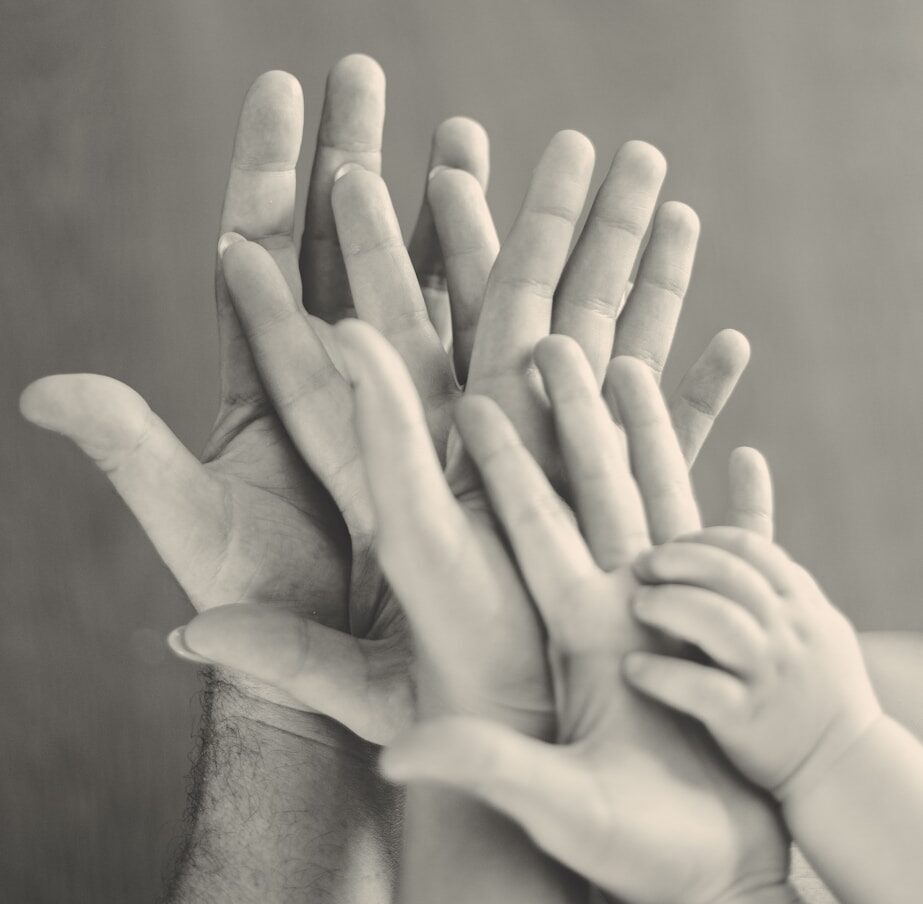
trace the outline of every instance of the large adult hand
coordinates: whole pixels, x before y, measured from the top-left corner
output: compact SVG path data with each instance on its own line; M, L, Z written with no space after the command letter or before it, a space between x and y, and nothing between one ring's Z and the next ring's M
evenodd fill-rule
M474 177L449 167L430 181L429 198L445 258L452 314L453 360L439 348L383 182L375 174L357 169L343 174L334 189L333 204L357 313L382 331L403 356L421 399L437 457L444 458L452 407L461 393L451 374L499 398L550 468L556 456L547 407L531 366L531 347L551 326L552 299L558 328L579 335L603 370L612 348L618 309L663 177L663 158L652 147L632 141L617 154L562 279L562 272L573 229L585 197L593 158L588 141L575 133L562 133L554 139L538 165L521 214L497 258L497 239L481 186ZM251 244L238 243L226 251L225 266L232 295L265 383L294 442L344 511L354 539L368 546L367 519L349 515L367 506L358 452L344 423L351 417L336 363L336 340L324 335L325 348L318 341L315 327L299 315L269 256ZM367 582L381 589L374 597L383 627L371 645L359 624L358 659L332 642L310 622L248 606L215 609L186 627L186 643L200 654L254 674L312 706L331 712L330 700L359 692L361 700L394 720L391 731L402 728L396 707L386 705L401 676L410 685L409 649L399 613L384 584L373 576ZM636 282L620 319L615 350L639 356L659 372L665 360L690 272L698 229L696 216L681 204L661 207ZM692 460L747 361L747 346L738 333L720 333L680 386L672 411L688 460ZM483 512L484 502L462 457L450 458L448 471L453 490ZM544 670L538 646L528 652L527 694L544 700L539 709L550 710L545 682L531 679ZM511 633L498 637L495 668L503 667ZM348 677L364 664L363 684Z
M26 389L20 406L27 419L72 438L105 472L199 611L234 603L255 603L312 628L321 641L311 647L331 682L344 681L332 699L332 714L364 736L378 739L409 710L408 686L401 668L388 669L388 662L404 663L403 634L379 644L377 661L385 674L369 676L363 651L346 631L369 637L388 633L383 622L392 614L376 610L378 584L365 580L369 530L361 505L339 510L321 481L350 454L348 441L338 449L342 422L334 419L325 438L330 458L308 468L290 439L267 392L236 314L220 262L216 276L221 368L221 408L201 462L187 450L133 389L98 375L60 375L41 379ZM318 332L352 308L329 198L337 169L352 162L372 171L379 169L385 81L378 64L364 56L350 56L339 62L330 73L311 177L300 257L294 240L295 172L301 141L303 112L301 89L294 77L281 72L265 73L250 88L241 114L221 221L221 233L234 232L259 243L253 247L271 261L286 296L299 300L287 313L295 314L303 304ZM483 183L487 174L487 139L476 123L455 119L437 129L431 162L469 169ZM419 272L426 281L429 267L438 276L441 264L427 209L421 214ZM236 672L231 679L250 693L302 709L305 704ZM326 385L323 403L335 411L349 408L348 388ZM288 344L279 349L280 356L303 351ZM302 368L307 359L300 357L285 366ZM322 348L312 346L313 361L322 359ZM274 402L284 412L284 398Z
M473 794L515 819L544 850L623 901L647 902L787 901L787 840L774 806L727 764L703 730L636 696L618 675L624 653L657 644L632 617L630 605L637 583L630 565L636 553L660 533L699 527L698 512L669 416L649 371L634 359L619 358L609 373L626 429L631 465L596 387L593 374L573 343L551 338L537 348L536 359L549 394L580 526L576 523L495 403L472 395L458 407L457 421L466 447L482 477L526 584L542 615L558 700L557 744L536 741L495 722L467 717L423 722L384 754L384 773L400 781L436 781ZM446 610L436 598L428 601L433 612L424 622L424 578L394 564L403 574L411 621L425 639L432 634L431 623L441 617L459 639L472 631L498 633L507 626L501 613L486 611L481 584L464 586L476 575L497 568L499 557L477 569L475 532L444 511L452 506L434 468L428 467L424 484L448 539L452 531L459 557L425 556L417 568L453 588ZM735 469L750 468L760 496L769 486L762 460L749 451L736 454ZM380 513L396 505L399 491L382 492Z

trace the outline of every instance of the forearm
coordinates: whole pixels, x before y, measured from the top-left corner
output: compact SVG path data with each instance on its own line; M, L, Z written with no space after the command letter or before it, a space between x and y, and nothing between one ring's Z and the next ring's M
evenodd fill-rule
M794 838L818 872L842 904L909 904L917 900L923 884L923 865L918 854L923 831L923 747L908 731L891 718L883 715L853 746L827 769L823 777L801 794L796 789L784 805L785 818Z
M235 904L295 904L385 904L393 898L395 828L400 804L394 792L375 775L375 750L324 717L297 713L241 695L232 686L212 678L207 693L204 733L193 776L189 830L168 898L169 904L209 904L234 900Z
M559 904L587 901L588 890L584 882L540 852L516 825L473 799L448 789L422 785L409 788L407 794L403 861L398 899L402 904L503 904Z

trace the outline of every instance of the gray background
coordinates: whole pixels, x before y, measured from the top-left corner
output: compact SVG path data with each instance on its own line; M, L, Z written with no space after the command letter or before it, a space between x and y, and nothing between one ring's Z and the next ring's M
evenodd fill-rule
M211 284L217 218L238 108L248 83L265 68L288 68L305 84L308 135L317 122L325 72L340 55L360 49L379 58L390 80L384 170L408 230L418 206L431 131L441 118L460 112L481 119L493 137L492 204L503 235L543 143L561 126L585 130L605 164L620 142L637 136L658 144L672 164L665 195L696 207L704 225L697 270L667 382L670 386L717 329L734 325L753 340L754 361L696 473L707 512L721 512L726 453L741 442L766 451L778 484L780 536L862 627L923 627L917 589L923 577L920 454L923 449L920 379L923 194L923 5L909 2L647 2L520 0L345 2L202 0L30 2L0 1L0 173L0 289L3 317L0 344L2 606L0 610L0 814L0 898L16 902L153 901L179 828L198 692L193 670L166 657L161 637L190 616L188 606L123 506L76 449L19 421L15 398L29 380L49 372L96 371L134 385L193 449L202 446L216 405L216 343Z

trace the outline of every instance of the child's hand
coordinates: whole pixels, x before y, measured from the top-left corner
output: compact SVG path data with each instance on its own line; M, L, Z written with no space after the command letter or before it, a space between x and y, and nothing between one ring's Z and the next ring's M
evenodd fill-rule
M535 358L550 400L579 527L496 404L485 398L469 397L459 405L455 422L481 477L547 631L548 656L553 674L559 744L547 744L493 721L461 716L422 723L384 754L383 769L395 781L437 781L470 792L517 820L541 848L612 894L634 902L701 904L722 900L787 900L782 890L787 872L787 840L774 807L719 757L707 733L631 692L619 675L622 654L650 643L650 635L630 616L630 601L638 585L629 563L657 534L656 525L698 523L698 512L670 418L650 369L635 359L619 358L610 369L608 383L625 429L634 477L621 438L603 403L586 360L572 342L553 336L538 347ZM443 593L456 590L458 621L468 620L486 601L471 591L471 567L441 584ZM480 645L490 645L494 633L502 631L512 600L498 600L491 620L485 620ZM767 485L761 457L738 455L736 471L750 470L751 482ZM766 504L759 492L745 506L737 493L738 506L752 510ZM471 553L472 543L455 543L456 561ZM417 549L416 572L433 567Z
M635 575L646 584L635 593L633 611L641 623L700 649L712 661L708 663L638 651L625 658L625 675L634 687L657 700L702 721L734 764L748 777L783 800L806 792L872 723L880 713L852 625L826 598L811 576L774 544L735 527L710 528L682 542L671 543L643 553L634 565Z

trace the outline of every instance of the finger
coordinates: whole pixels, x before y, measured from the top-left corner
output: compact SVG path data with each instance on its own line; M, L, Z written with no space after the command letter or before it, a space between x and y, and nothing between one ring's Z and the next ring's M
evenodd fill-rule
M457 390L449 359L429 318L416 277L409 259L387 188L380 177L366 171L354 170L338 179L333 192L333 206L353 298L359 317L379 330L401 355L423 402L433 434L443 449L450 421L448 407Z
M220 233L234 232L264 245L275 260L293 293L301 291L292 235L293 230L296 181L295 169L299 155L303 123L303 99L300 85L294 77L284 72L273 71L261 75L248 90L240 116L220 223ZM219 262L216 268L216 292L220 347L222 400L226 405L261 398L262 390L256 368L229 297Z
M332 68L328 76L307 198L305 224L300 253L300 264L303 282L303 302L306 309L331 323L352 312L352 302L331 203L331 194L336 172L345 164L353 164L375 173L381 169L381 150L385 108L385 76L377 62L363 54L352 54L341 59Z
M303 308L292 296L275 263L264 249L253 243L237 242L226 247L222 261L228 288L270 399L299 453L331 494L355 537L371 531L371 511L367 497L356 489L365 485L352 416L352 393L348 383L338 371Z
M498 253L499 241L482 187L474 177L457 169L444 169L434 174L429 184L429 200L444 258L451 311L454 364L458 383L465 384L483 298L489 275Z
M581 214L592 173L594 155L592 145L586 137L574 131L563 131L554 136L536 167L520 213L501 249L489 280L471 363L469 382L471 388L479 392L495 378L524 374L531 366L533 347L538 340L549 332L553 296L566 260L576 223Z
M746 702L747 688L739 679L724 671L677 658L638 651L629 653L623 661L624 675L632 687L663 704L700 720L708 727L725 725L736 720Z
M580 769L564 748L550 745L515 732L504 726L471 718L459 717L425 722L413 728L383 753L380 763L384 775L396 783L433 782L447 785L475 796L512 818L546 851L567 863L577 867L581 849L594 840L592 849L598 851L601 846L596 832L603 830L588 814L600 810L594 803L597 799L586 771Z
M595 375L587 359L575 341L563 336L549 336L536 346L535 358L551 401L558 439L565 465L568 483L582 532L598 565L605 570L611 570L625 563L650 544L643 503L631 473L623 440L600 395Z
M730 454L728 475L730 503L726 518L726 524L749 531L771 541L774 533L773 490L769 467L764 457L755 448L739 447Z
M452 340L452 328L449 293L447 292L446 269L443 252L428 194L428 185L435 172L444 168L454 168L469 174L478 185L482 194L486 189L489 171L489 143L487 133L479 123L465 117L457 116L446 120L437 127L433 138L422 205L408 246L410 257L419 280L430 317L446 348Z
M748 612L728 598L700 588L674 584L643 586L636 592L633 609L638 620L649 627L654 628L677 640L697 646L717 664L740 675L750 675L761 660L765 650L765 632Z
M143 527L158 552L193 601L201 605L212 584L200 584L198 574L214 575L226 552L226 490L182 444L139 395L125 385L104 376L86 374L46 376L27 387L20 400L21 411L28 421L73 440L103 471ZM189 569L190 549L196 550L195 569Z
M750 352L749 344L743 335L733 330L723 330L713 338L702 355L686 374L670 401L670 410L675 432L689 467L693 464L716 420L732 393L749 360Z
M229 668L280 690L279 704L320 712L336 720L364 739L377 743L390 742L395 725L409 724L412 710L410 688L393 684L382 690L377 659L383 654L380 642L365 641L309 620L284 609L265 605L238 604L217 607L193 619L170 645L177 643L211 663Z
M585 352L600 385L612 353L616 320L641 243L647 230L666 171L666 162L657 148L640 141L630 141L620 148L597 195L580 238L569 260L555 298L552 331L575 338Z
M667 409L654 376L649 367L633 357L618 357L611 362L606 377L606 390L614 399L618 414L625 428L633 473L644 502L651 541L657 544L700 528L700 518L689 478L687 465L678 444Z
M492 400L481 396L466 396L456 406L456 424L466 449L477 467L496 513L514 550L519 566L551 632L563 617L561 591L574 586L576 580L596 570L586 546L568 510L554 491L540 468L525 448L509 420Z
M729 598L746 609L764 626L769 623L778 607L777 595L763 574L742 558L718 547L698 542L673 542L641 554L634 562L633 569L639 580L648 583L686 584L698 587Z
M468 537L468 522L447 485L428 431L421 404L407 371L394 349L370 325L349 319L338 324L337 334L353 387L356 423L362 459L377 522L376 546L381 564L416 629L434 643L453 643L454 625L439 604L445 597L446 572L457 560L458 548Z
M658 380L663 372L691 275L700 228L697 214L686 205L676 202L667 202L660 207L655 216L650 239L639 266L636 280L617 323L613 355L630 355L645 362Z
M680 542L692 542L698 544L705 544L724 551L746 562L760 573L776 592L785 594L793 591L799 582L800 576L798 567L781 548L765 538L745 529L727 526L707 528L688 538L680 538Z

